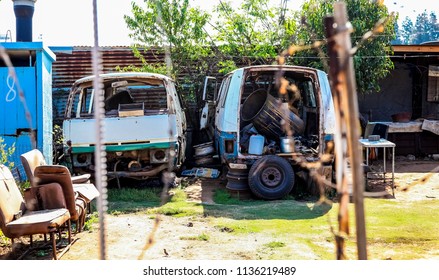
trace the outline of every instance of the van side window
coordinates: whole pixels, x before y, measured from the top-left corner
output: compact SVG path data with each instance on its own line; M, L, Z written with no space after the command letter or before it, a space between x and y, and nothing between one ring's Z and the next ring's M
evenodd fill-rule
M231 77L232 77L230 74L229 76L225 78L221 84L219 91L219 103L222 109L223 108L224 108L226 96L230 85Z
M94 111L93 110L93 96L92 92L93 92L92 88L82 88L79 92L79 89L74 96L73 106L73 110L72 112L76 117L77 118L91 115Z
M303 93L304 102L305 104L304 105L308 107L315 108L317 107L316 96L315 98L314 87L312 81L306 81L301 84L301 90Z

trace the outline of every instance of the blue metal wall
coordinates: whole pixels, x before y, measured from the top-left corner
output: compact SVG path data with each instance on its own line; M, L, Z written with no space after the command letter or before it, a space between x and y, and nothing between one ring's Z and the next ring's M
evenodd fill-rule
M12 158L14 165L14 174L21 177L21 179L27 180L20 159L20 155L34 148L37 148L42 151L48 163L52 163L52 88L52 64L55 59L55 55L48 48L44 47L42 42L18 42L16 43L4 43L0 44L5 49L13 64L15 73L18 80L14 80L10 70L3 63L0 69L0 137L4 138L4 143L9 147L15 144L15 152ZM24 98L21 98L19 88L21 87ZM32 137L32 132L34 132L35 137Z

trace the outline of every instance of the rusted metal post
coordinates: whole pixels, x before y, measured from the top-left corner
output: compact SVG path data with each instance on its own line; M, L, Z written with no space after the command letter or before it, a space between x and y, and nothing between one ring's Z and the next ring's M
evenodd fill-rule
M346 3L342 2L338 2L334 4L334 17L325 18L326 36L328 39L328 50L330 58L330 77L336 111L338 135L335 136L337 187L339 194L341 195L339 217L339 234L337 237L337 259L344 259L344 242L343 234L349 234L348 217L347 207L349 202L349 184L347 174L350 166L352 177L352 181L353 201L355 205L356 231L357 241L358 259L365 260L367 256L366 234L363 195L364 181L362 167L362 154L361 147L358 142L360 136L358 104L354 71L353 62L351 55L351 46L350 33L352 28L347 19Z

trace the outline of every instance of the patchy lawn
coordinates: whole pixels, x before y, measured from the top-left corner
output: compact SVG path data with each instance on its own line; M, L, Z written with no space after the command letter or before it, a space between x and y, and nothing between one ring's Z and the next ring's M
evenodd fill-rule
M222 182L205 180L197 180L183 189L173 189L173 194L166 204L160 206L158 200L145 202L121 201L110 202L110 214L106 214L106 251L107 259L126 259L130 260L143 259L165 259L258 260L277 260L286 259L309 260L328 260L335 259L335 243L330 227L337 228L338 203L320 204L315 200L295 200L291 198L275 201L229 198ZM396 162L395 182L397 186L395 197L389 195L382 198L365 198L365 207L367 228L368 258L382 260L386 259L401 260L426 259L439 259L439 183L439 176L437 172L427 173L437 166L437 162L424 161L416 163L410 162ZM89 230L75 235L76 241L62 258L64 260L87 260L99 258L99 231L97 223L93 223ZM350 224L351 234L346 245L347 257L356 260L355 228L354 205L350 204ZM47 256L31 254L28 259L43 259ZM152 237L152 246L145 250L147 242Z

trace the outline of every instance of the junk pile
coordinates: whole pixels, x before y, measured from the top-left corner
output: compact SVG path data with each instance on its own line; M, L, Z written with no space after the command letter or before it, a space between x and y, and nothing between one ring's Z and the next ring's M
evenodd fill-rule
M316 135L304 136L305 124L303 120L297 115L288 109L288 104L282 102L266 92L258 91L249 95L242 105L241 116L243 123L247 123L242 129L240 133L240 143L241 151L245 153L253 154L256 149L258 155L265 154L292 153L295 152L305 154L318 156L319 137ZM286 136L286 128L291 130L293 135L290 137ZM259 141L252 141L254 137L258 137ZM264 142L261 146L260 140L264 138ZM256 144L258 148L254 148Z
M194 146L195 153L194 157L195 163L198 166L208 165L213 163L213 156L215 152L213 142L206 142L208 143L204 143Z

